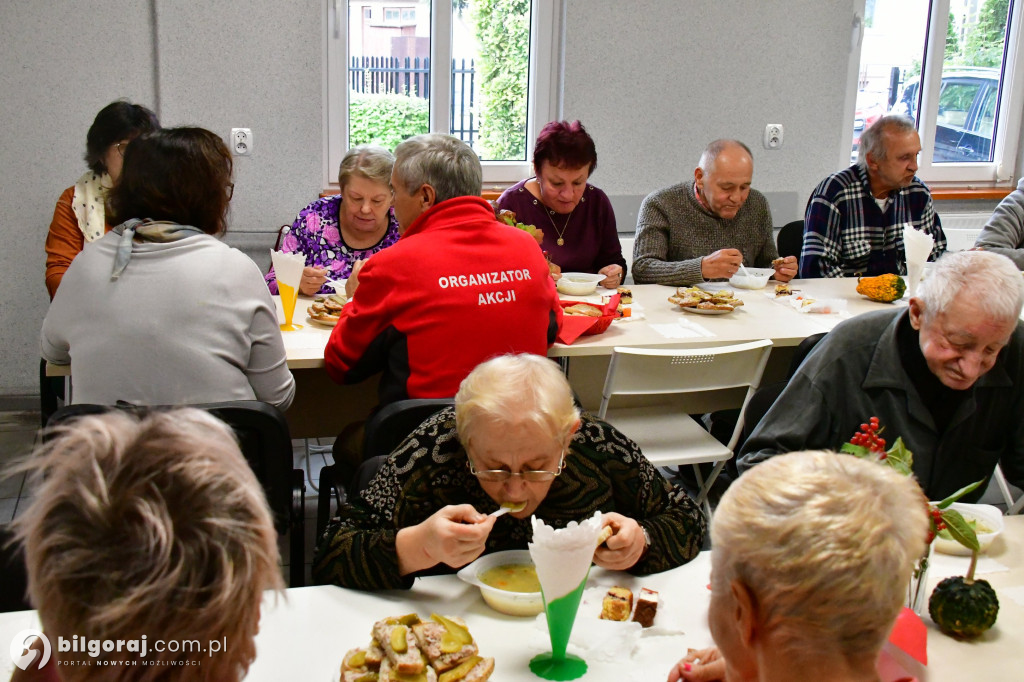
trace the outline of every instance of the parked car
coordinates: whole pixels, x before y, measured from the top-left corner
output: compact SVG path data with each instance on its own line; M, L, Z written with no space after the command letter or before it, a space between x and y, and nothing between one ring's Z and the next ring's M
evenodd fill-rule
M959 67L954 69L947 68L943 71L936 124L936 135L933 162L991 161L991 146L999 88L999 70L995 68L975 67ZM919 76L907 80L890 113L907 115L917 120L917 109L919 97Z

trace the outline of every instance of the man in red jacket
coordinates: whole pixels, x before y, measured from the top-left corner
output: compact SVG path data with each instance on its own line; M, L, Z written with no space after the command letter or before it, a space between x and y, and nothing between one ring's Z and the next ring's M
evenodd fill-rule
M466 143L449 135L429 134L410 138L397 146L391 181L401 236L398 242L354 268L348 283L349 301L324 351L328 374L338 383L354 383L383 370L379 393L381 405L405 398L453 397L461 382L478 364L499 354L528 352L543 355L555 339L561 323L561 310L545 257L532 236L498 221L490 204L481 198L482 172L478 157Z

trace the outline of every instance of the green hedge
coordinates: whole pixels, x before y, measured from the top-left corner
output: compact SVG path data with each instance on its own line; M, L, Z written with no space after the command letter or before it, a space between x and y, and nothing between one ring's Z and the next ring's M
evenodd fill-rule
M402 141L412 136L429 132L429 113L427 100L419 98L393 94L361 94L350 92L349 123L349 138L350 146L362 144L375 144L393 150Z

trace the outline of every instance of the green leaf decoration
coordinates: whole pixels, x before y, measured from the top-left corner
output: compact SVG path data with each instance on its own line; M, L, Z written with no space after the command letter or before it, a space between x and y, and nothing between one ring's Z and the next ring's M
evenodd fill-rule
M841 445L840 452L843 453L850 454L862 458L875 454L863 446L855 445L847 442Z
M943 521L947 526L947 529L951 536L960 544L975 552L981 551L975 530L970 525L958 511L951 509L944 509L941 514Z
M934 505L935 506L940 509L945 509L962 497L976 489L985 481L983 479L962 488Z
M913 459L911 451L907 449L901 437L898 437L891 447L887 452L886 463L897 471L905 475L912 475L912 467Z

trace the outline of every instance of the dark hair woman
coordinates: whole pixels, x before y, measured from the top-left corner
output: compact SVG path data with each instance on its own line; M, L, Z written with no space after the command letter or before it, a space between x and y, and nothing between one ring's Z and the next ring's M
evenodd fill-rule
M547 124L538 135L533 156L535 177L520 182L506 190L497 200L497 207L515 212L520 223L533 224L544 232L542 247L561 271L598 273L604 275L601 286L614 289L621 284L626 274L626 262L622 255L613 209L605 193L587 182L598 164L593 140L579 121L555 121Z
M106 220L104 204L106 193L117 180L121 171L123 155L128 144L140 134L158 129L159 123L154 113L144 106L118 100L100 110L88 131L85 160L89 169L74 185L63 192L57 202L46 241L46 284L50 297L54 296L65 272L73 259L83 248L85 243L101 238L113 225Z
M191 404L240 399L259 399L285 409L294 395L294 381L288 369L274 303L255 262L215 238L225 232L227 209L233 192L231 155L221 138L202 128L185 127L155 131L138 137L126 150L121 177L108 196L111 218L120 224L75 259L65 276L66 283L50 305L41 334L43 356L52 363L69 364L73 356L74 401L110 404L122 399L137 404Z

